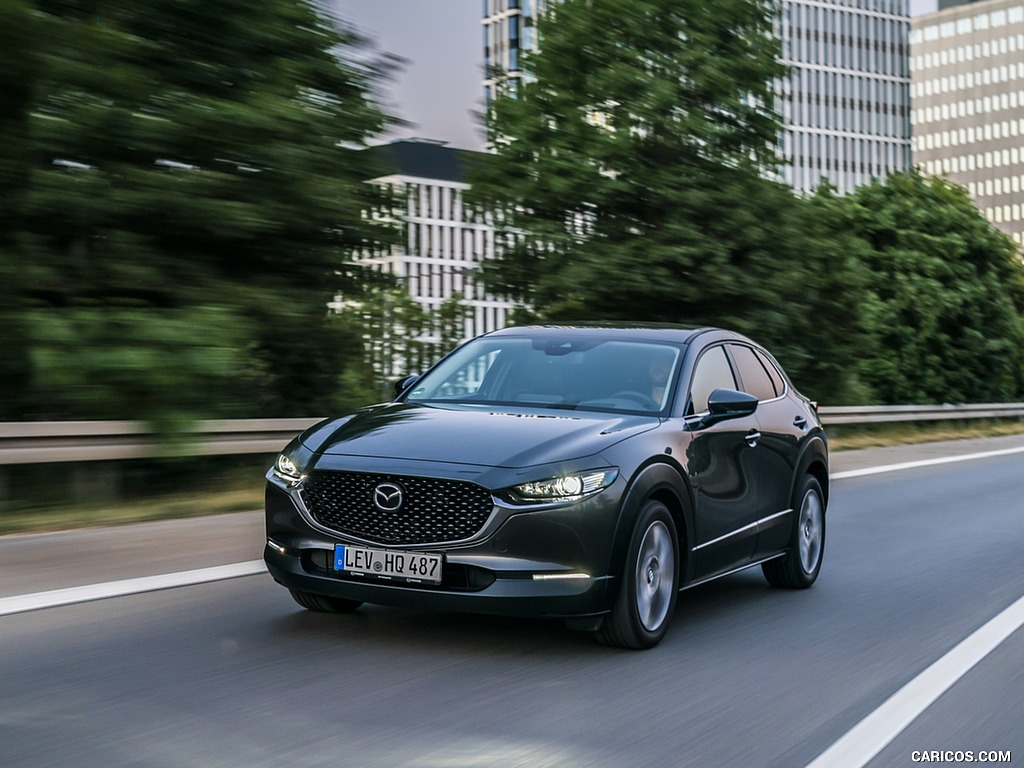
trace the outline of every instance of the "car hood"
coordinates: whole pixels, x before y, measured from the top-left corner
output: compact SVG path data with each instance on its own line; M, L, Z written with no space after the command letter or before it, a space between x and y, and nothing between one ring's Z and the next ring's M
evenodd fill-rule
M312 428L302 436L301 443L318 455L429 461L492 467L515 468L579 458L598 453L624 439L656 427L661 422L657 417L579 412L564 412L527 408L415 405L395 403L366 409L344 419L326 422Z

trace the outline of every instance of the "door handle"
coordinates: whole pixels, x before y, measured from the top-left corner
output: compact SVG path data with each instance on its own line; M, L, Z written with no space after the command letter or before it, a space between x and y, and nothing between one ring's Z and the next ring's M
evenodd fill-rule
M806 428L807 424L807 419L801 415L797 415L793 421L793 425L801 429Z
M759 431L751 429L744 438L750 448L756 447L757 443L761 437L761 433Z

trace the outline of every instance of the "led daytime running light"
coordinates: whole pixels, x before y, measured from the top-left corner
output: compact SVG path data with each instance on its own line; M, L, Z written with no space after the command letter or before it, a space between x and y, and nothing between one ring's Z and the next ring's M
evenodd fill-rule
M275 462L274 473L277 477L291 484L297 484L304 478L291 458L285 454L280 454Z

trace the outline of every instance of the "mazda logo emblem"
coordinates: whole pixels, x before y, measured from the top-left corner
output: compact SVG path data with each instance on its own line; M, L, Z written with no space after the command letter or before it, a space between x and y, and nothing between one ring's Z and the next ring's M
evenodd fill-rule
M373 493L373 503L380 510L386 512L393 512L398 510L402 506L403 500L403 491L401 487L392 483L381 483L376 486Z

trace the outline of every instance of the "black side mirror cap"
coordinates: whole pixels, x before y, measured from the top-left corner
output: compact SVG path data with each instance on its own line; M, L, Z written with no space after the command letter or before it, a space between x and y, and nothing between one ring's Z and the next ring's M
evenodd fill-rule
M708 403L710 413L714 415L735 417L749 415L755 412L758 402L758 398L745 392L720 388L713 391L709 397Z
M714 390L709 397L708 402L709 412L700 419L698 426L704 428L728 420L753 414L756 410L759 400L751 394L731 389L720 388Z

